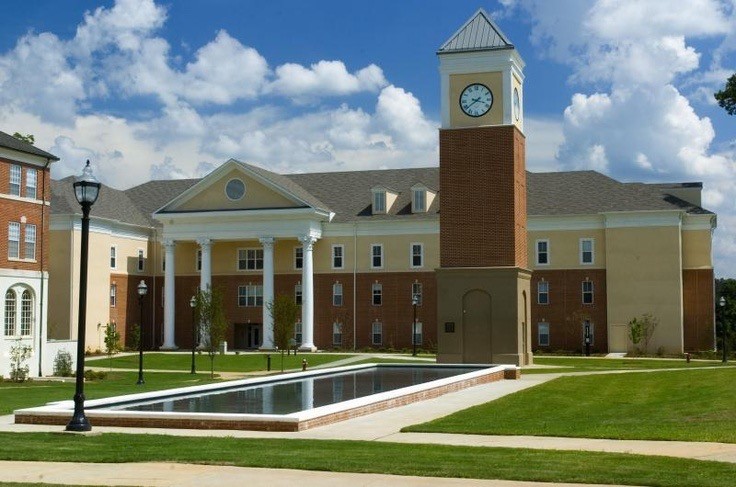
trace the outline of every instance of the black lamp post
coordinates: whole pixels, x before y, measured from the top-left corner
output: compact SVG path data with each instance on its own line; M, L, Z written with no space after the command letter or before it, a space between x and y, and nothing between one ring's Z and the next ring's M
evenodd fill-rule
M418 302L418 296L414 293L412 297L413 315L412 340L413 346L413 350L412 355L415 356L417 355L416 346L416 337L417 339L416 332L416 321L417 323L416 314Z
M139 323L139 372L137 385L143 385L145 382L143 376L143 344L144 340L143 325L143 299L147 292L147 286L144 280L141 280L137 288L139 299L140 318Z
M195 351L197 339L196 313L196 305L197 301L196 296L192 296L190 300L190 306L192 310L192 339L191 362L191 374L196 374L195 363Z
M89 230L89 216L91 207L98 198L101 185L93 175L89 160L88 160L81 176L77 178L73 185L75 196L82 209L82 213L79 298L77 345L76 385L74 397L74 412L71 420L66 427L67 431L83 432L91 430L91 425L84 414L84 354L85 346L88 256Z
M725 297L721 296L719 301L719 305L722 311L721 315L722 333L722 362L727 364L727 325L725 317L725 308L726 302Z

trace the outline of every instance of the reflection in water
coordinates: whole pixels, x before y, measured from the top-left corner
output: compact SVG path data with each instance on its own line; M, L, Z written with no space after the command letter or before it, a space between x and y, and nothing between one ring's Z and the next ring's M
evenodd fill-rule
M383 366L373 368L286 381L204 393L111 408L114 409L145 411L202 412L244 414L288 414L397 389L478 370L471 367L454 368L446 367L397 367Z

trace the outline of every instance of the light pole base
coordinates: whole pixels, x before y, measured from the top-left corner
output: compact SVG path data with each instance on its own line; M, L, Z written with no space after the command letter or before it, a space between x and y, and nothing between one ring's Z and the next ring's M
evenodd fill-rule
M78 416L76 414L66 426L65 430L71 432L86 432L91 431L92 427L85 415Z

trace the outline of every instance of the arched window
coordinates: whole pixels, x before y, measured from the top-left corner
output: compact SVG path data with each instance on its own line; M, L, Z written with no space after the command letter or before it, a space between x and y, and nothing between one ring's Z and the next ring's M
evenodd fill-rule
M16 293L12 290L7 290L5 297L5 309L4 332L5 336L11 336L15 335L16 319Z
M21 297L21 306L20 329L22 336L28 336L32 334L33 312L33 300L29 290L24 290Z

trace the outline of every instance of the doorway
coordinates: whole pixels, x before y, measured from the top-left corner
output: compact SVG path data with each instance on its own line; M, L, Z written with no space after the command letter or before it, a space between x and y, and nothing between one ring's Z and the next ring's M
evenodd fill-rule
M234 326L234 349L257 349L261 346L262 336L262 324L246 323L236 323Z

